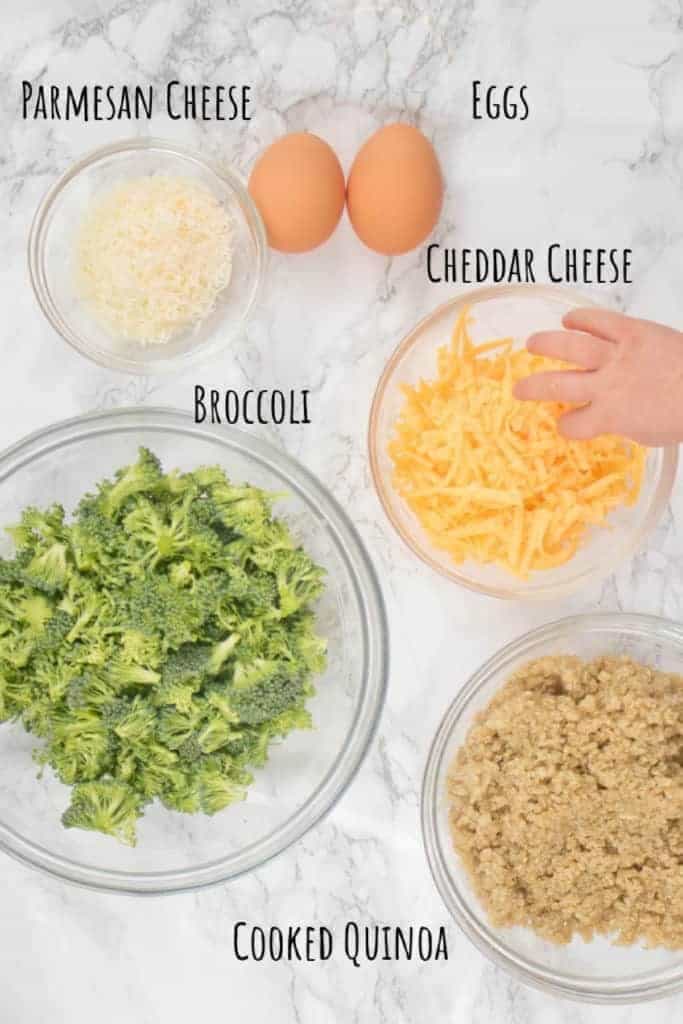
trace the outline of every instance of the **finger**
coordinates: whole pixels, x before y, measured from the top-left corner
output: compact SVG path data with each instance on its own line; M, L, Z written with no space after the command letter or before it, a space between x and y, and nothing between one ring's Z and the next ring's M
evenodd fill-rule
M527 342L527 349L532 353L564 361L589 370L601 368L609 360L612 350L609 344L588 334L571 331L543 331L532 335Z
M563 325L570 330L582 331L610 342L617 343L628 339L632 336L634 328L640 326L645 322L636 320L620 313L604 309L587 307L572 310L563 317Z
M594 374L589 371L550 371L529 376L517 382L514 388L514 396L521 400L554 401L575 404L582 404L590 401L593 396Z
M568 440L589 440L606 432L600 421L599 414L594 404L589 404L568 412L559 418L558 425L558 432Z

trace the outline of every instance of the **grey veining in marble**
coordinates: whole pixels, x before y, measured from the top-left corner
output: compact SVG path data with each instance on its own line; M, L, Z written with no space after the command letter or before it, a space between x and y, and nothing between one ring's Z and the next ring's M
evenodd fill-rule
M385 120L408 113L436 143L446 173L447 200L437 239L458 246L543 246L556 239L572 245L633 246L634 284L597 293L625 310L683 326L683 10L680 0L458 0L426 3L270 0L0 0L0 201L2 208L0 366L0 447L49 422L91 410L140 402L190 407L193 385L310 388L319 429L292 427L262 432L302 461L350 508L375 561L384 587L393 639L393 667L388 704L375 744L351 791L327 819L292 850L250 877L200 894L153 901L106 897L68 888L6 859L0 860L0 1020L9 1024L172 1024L203 1019L285 1024L447 1024L674 1024L683 1015L683 995L650 1007L608 1009L574 1006L522 987L492 966L450 925L428 875L419 834L419 785L428 745L445 706L464 679L495 648L534 625L576 610L624 608L681 617L681 489L645 551L603 585L561 602L531 607L495 604L432 577L403 549L387 524L371 488L365 449L366 416L378 374L403 332L453 290L427 283L420 252L388 261L361 248L346 220L325 249L292 260L274 254L265 299L236 350L182 378L134 380L95 367L64 346L42 318L30 292L25 263L26 238L35 205L56 176L84 151L127 134L150 132L191 144L246 171L260 148L288 129L310 129L331 141L347 169L360 142ZM170 122L161 113L149 124L21 121L20 80L67 82L152 82L161 90L170 77L209 83L249 82L253 87L254 119L248 124ZM448 925L451 963L381 963L357 969L339 957L326 965L239 965L231 955L231 927L239 917L264 925L308 921L339 929L349 917L369 923ZM526 123L471 121L471 79L527 84L533 113Z

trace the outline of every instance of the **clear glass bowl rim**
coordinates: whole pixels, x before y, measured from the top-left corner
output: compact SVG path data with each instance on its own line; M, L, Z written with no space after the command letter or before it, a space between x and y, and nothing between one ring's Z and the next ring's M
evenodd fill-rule
M0 822L0 849L21 862L49 874L90 889L136 895L154 895L190 891L225 882L256 869L298 841L332 809L351 784L366 755L380 719L386 693L389 668L388 628L384 601L376 572L357 530L335 498L303 465L268 443L234 427L222 426L220 431L195 424L190 414L163 407L129 407L117 410L92 413L58 422L32 433L0 454L0 484L37 458L56 453L62 446L85 439L151 428L211 439L229 450L237 450L268 468L273 467L314 513L327 522L335 537L339 551L347 565L363 617L363 678L355 716L338 757L306 803L294 815L262 839L224 858L181 870L157 872L108 871L54 854L37 843L26 839Z
M604 1004L633 1004L669 996L683 989L683 951L678 965L654 972L651 981L625 982L622 978L606 979L600 983L570 973L562 974L543 967L509 949L486 922L483 911L479 917L469 909L451 875L442 849L439 843L437 821L440 796L438 785L451 735L476 696L495 674L503 672L521 657L533 658L536 645L542 641L567 637L577 632L626 633L660 644L670 640L683 649L683 626L664 617L634 613L586 613L566 617L536 628L507 644L491 657L470 677L450 705L441 721L429 750L423 780L421 798L421 821L423 842L431 874L437 889L453 919L467 937L486 957L518 980L549 993L577 1001Z
M454 313L461 308L496 298L520 296L528 297L532 293L552 299L570 300L578 306L596 306L595 302L572 288L539 284L499 285L459 292L421 319L396 346L382 371L374 393L370 415L367 441L371 473L375 489L387 519L408 549L423 563L442 576L472 591L501 599L520 600L545 600L573 592L589 580L604 578L635 553L655 526L670 496L675 481L678 463L678 446L663 447L661 471L653 499L641 528L633 533L628 544L612 545L609 557L579 576L561 583L550 583L546 586L536 585L531 592L516 584L512 576L508 588L496 587L478 583L460 571L456 565L447 568L431 558L403 527L394 514L386 493L379 467L378 444L379 417L386 390L397 366L408 351L419 342L422 332L435 320L450 311Z
M254 232L256 247L256 270L246 310L240 322L242 327L247 322L262 291L268 259L268 247L264 224L243 180L236 170L208 159L196 151L157 137L152 136L129 138L95 148L71 165L47 190L38 205L29 230L27 253L29 277L35 298L46 319L63 340L87 359L107 368L138 375L179 372L220 352L233 338L240 325L236 324L233 329L218 330L212 342L149 364L111 353L105 355L93 351L63 317L48 287L45 260L45 244L51 215L65 187L83 172L109 157L144 150L159 150L168 155L191 161L216 177L237 196Z

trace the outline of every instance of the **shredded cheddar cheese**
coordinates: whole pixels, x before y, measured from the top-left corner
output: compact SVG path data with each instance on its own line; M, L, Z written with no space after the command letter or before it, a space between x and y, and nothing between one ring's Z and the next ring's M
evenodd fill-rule
M468 314L462 313L455 326L451 342L437 350L437 378L402 387L405 399L389 448L395 489L413 511L432 543L459 564L467 560L495 564L524 579L532 572L562 565L573 557L591 527L605 524L611 509L636 503L642 482L646 453L642 446L610 435L587 441L568 441L557 430L557 418L567 408L559 403L521 402L513 399L512 390L515 381L537 371L564 365L513 347L512 339L499 339L474 346L468 333Z
M227 211L206 186L190 179L157 175L124 180L91 204L78 233L76 273L79 292L95 313L116 336L146 344L164 344L182 330L196 325L213 310L218 296L230 281L232 266L232 223Z

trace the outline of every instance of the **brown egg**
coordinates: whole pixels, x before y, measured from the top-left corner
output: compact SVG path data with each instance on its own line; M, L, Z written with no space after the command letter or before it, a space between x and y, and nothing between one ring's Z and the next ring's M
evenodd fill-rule
M386 255L402 254L414 249L431 233L439 218L443 196L443 181L437 156L431 144L421 132L408 124L396 123L383 127L367 140L357 155L350 171L347 189L347 204L350 220L358 236L369 248Z
M302 132L286 135L271 145L257 160L249 180L249 191L263 218L270 246L283 252L294 253L311 250L325 242L337 226L343 211L345 199L345 184L343 172L337 156L329 145L314 134Z

